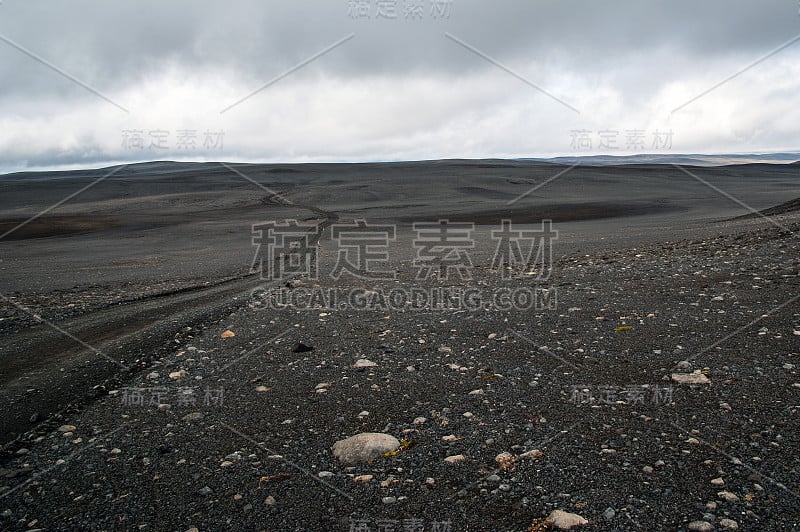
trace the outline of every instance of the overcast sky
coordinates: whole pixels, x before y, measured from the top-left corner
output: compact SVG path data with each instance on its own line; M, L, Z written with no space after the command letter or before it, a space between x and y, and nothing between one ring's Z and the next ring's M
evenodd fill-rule
M645 153L726 153L800 150L800 6L797 0L652 1L416 0L149 1L121 2L78 0L0 0L0 171L36 167L86 167L115 162L152 160L305 161L350 161Z

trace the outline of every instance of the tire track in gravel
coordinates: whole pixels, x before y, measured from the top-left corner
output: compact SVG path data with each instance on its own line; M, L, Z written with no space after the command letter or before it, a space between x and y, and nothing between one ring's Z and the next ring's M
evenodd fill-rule
M194 330L220 319L246 302L255 282L264 285L258 272L137 298L58 321L55 325L81 341L73 340L44 322L0 338L0 407L5 412L0 418L0 445L5 446L65 409L77 409L103 392L96 390L95 386L116 385L148 366L148 361L158 358L170 350L176 336L190 327ZM338 214L315 206L292 202L277 193L261 199L262 204L273 204L308 211L320 219L318 232L309 240L315 246L326 229L339 219Z

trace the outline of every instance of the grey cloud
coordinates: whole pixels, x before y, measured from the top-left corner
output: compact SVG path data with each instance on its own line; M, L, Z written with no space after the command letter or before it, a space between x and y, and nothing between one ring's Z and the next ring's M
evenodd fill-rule
M545 129L567 116L531 89L444 36L447 31L566 100L593 102L583 117L588 121L609 120L603 112L619 109L618 124L647 119L661 110L645 109L661 91L678 91L676 98L688 98L800 33L800 20L796 0L628 1L613 2L502 0L452 0L450 18L435 21L427 10L423 21L404 20L400 0L398 20L376 20L373 13L371 20L355 20L348 15L348 0L304 0L208 2L143 0L135 2L5 0L0 6L0 33L131 109L132 123L151 106L140 96L145 87L164 85L165 95L154 92L151 98L175 98L174 108L182 106L178 96L170 94L176 79L190 79L199 84L220 83L220 98L195 111L207 117L350 33L357 37L284 80L278 88L326 87L336 86L338 100L321 97L315 104L348 109L346 92L384 100L409 97L406 85L424 79L454 92L453 100L468 105L490 100L484 109L469 108L472 114L496 112L507 100L533 104ZM0 118L11 124L17 116L45 123L57 115L85 113L86 119L60 116L59 124L74 124L75 138L93 138L89 155L75 149L74 160L99 157L109 150L108 132L95 132L89 120L104 120L115 115L97 115L97 97L6 44L0 42ZM758 72L773 72L780 62L800 57L800 42L725 88L746 97L750 94L779 94L785 108L798 104L793 85L766 92ZM71 151L48 140L37 146L3 143L7 158L47 161L69 159ZM250 113L271 113L264 119L277 120L273 101L286 101L274 93L257 95L225 124L231 129L251 133L244 121ZM459 119L456 108L438 112L431 102L420 102L418 113L441 116L443 139L452 139ZM745 122L726 126L741 138L768 126L750 115ZM411 125L426 122L402 119L390 133L397 136L422 134ZM469 94L477 78L491 80L493 96ZM760 138L787 145L785 125L775 132L763 133ZM328 142L339 134L319 127L313 133ZM391 142L391 154L403 157L402 148L407 142ZM776 115L774 101L760 117L764 121ZM167 120L186 121L186 108ZM333 153L354 153L352 147L333 147ZM504 138L492 138L488 144L501 146ZM478 116L468 123L483 123L488 117ZM358 137L371 137L367 130Z
M451 73L483 67L442 37L447 30L504 61L545 61L552 56L576 71L591 71L611 65L632 53L646 53L665 47L694 59L736 52L761 53L800 32L796 3L784 0L690 1L650 1L590 2L566 0L542 2L521 0L511 1L453 0L450 19L414 21L401 20L354 20L349 17L347 0L325 0L210 2L171 1L103 2L87 0L26 2L21 0L7 0L0 8L0 32L87 81L111 89L120 84L135 83L164 65L177 64L194 68L230 67L252 79L266 79L353 31L359 38L318 66L341 75L368 73L400 74L421 69ZM13 87L57 87L36 64L4 44L0 51L6 91Z

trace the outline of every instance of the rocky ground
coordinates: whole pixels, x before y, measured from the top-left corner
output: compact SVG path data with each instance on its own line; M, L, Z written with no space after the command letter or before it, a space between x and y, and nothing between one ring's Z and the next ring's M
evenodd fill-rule
M253 299L220 321L184 330L167 354L80 411L58 415L6 448L0 464L0 528L11 530L541 530L574 525L586 530L787 530L800 528L800 246L797 214L778 219L790 232L765 223L758 228L729 229L719 236L568 255L560 258L546 287L558 290L555 310L332 310L264 309L263 300ZM363 432L390 435L368 462L344 461L334 455L333 444ZM518 286L520 281L504 281L488 267L488 250L479 250L471 285L488 293L499 287ZM369 284L369 291L398 286L442 287L454 282L435 279L419 284L408 260L400 260L398 283ZM315 282L302 280L286 290L313 289ZM354 280L335 287L364 285ZM335 284L319 280L320 289Z
M56 322L76 316L109 308L118 305L174 293L204 285L204 279L170 279L149 283L126 283L122 285L95 285L87 289L79 286L68 289L49 291L28 292L8 297L8 301L0 300L0 332L13 333L45 320ZM38 313L33 315L23 309L37 309Z

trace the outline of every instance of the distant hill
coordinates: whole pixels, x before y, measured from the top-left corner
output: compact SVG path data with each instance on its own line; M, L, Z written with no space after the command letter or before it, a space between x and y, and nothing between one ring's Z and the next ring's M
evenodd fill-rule
M795 199L790 201L767 209L762 210L757 213L752 213L735 218L740 219L753 218L759 216L768 216L786 214L800 211L800 198Z
M550 158L470 159L445 159L439 160L336 163L311 162L305 163L256 163L232 162L226 163L243 171L260 171L270 174L290 174L315 168L325 169L341 165L385 167L407 166L416 168L420 166L437 167L445 166L470 169L504 169L551 165L571 166L577 164L588 167L639 166L679 165L708 167L759 164L800 166L800 152L765 154L721 154L715 155L693 154L643 154L619 156L609 155L566 156ZM144 176L173 175L187 173L219 172L223 163L216 162L144 161L93 168L61 170L37 170L0 174L0 179L73 178L99 178L111 174L116 178Z
M702 154L642 154L621 156L607 155L567 156L551 158L539 158L527 159L537 161L571 165L578 163L593 166L640 165L638 164L655 165L674 164L694 166L716 166L750 164L800 164L800 153L793 152L785 153L753 154L718 154L714 155Z

